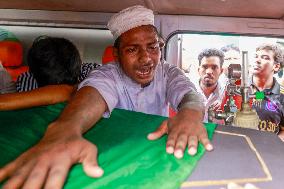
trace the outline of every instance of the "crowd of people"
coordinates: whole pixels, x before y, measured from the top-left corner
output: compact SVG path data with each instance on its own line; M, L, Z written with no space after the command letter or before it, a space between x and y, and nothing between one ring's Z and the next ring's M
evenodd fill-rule
M259 122L258 129L262 131L267 131L277 133L281 140L284 140L283 125L284 127L284 97L280 89L281 87L274 75L283 68L284 62L284 53L282 48L276 44L263 44L256 47L255 60L251 67L249 77L249 82L252 94L261 91L264 93L265 97L261 102L254 99L252 99L252 109L256 110L258 116L260 120ZM206 109L205 112L208 112L208 108L211 106L213 110L224 110L222 105L227 98L228 98L225 92L228 81L228 66L233 63L236 64L241 64L240 59L236 54L240 52L237 48L230 45L227 47L220 50L216 49L206 49L198 55L199 65L198 72L200 76L198 90L204 98L205 105ZM205 114L203 122L208 122L208 117L206 113ZM220 120L212 120L217 123L220 123ZM241 96L235 99L241 100ZM240 103L237 103L240 110ZM225 56L234 56L230 58ZM228 51L236 51L233 53Z

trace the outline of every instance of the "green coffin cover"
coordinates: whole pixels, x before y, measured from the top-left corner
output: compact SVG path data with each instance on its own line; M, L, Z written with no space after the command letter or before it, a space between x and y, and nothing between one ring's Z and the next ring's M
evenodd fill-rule
M147 134L155 130L165 118L160 116L146 114L117 109L112 112L110 119L103 118L91 129L84 135L85 138L97 145L99 152L98 160L99 164L104 170L104 175L100 178L91 178L85 175L80 164L73 166L66 182L64 188L69 189L76 189L80 188L85 189L104 188L108 189L113 188L149 188L153 189L158 188L179 188L183 181L187 179L190 174L205 151L204 147L199 144L198 149L198 153L193 157L187 154L181 159L177 159L172 155L168 155L165 150L166 140L166 135L157 141L150 141L146 139ZM56 119L66 104L57 104L57 105L14 111L8 111L0 112L0 151L1 155L0 162L1 167L14 159L23 152L38 142L43 135L49 123ZM214 124L205 124L210 139L211 139L216 125Z

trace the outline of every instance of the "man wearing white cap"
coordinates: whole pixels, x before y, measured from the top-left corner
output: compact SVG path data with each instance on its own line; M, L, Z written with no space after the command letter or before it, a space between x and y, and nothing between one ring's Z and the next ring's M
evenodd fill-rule
M160 63L161 53L160 49L163 45L154 26L154 15L152 11L141 6L134 6L121 11L113 16L109 22L108 26L116 40L114 54L119 63L106 65L92 72L86 80L79 85L79 89L75 97L65 109L58 120L50 124L44 137L38 144L17 159L0 170L0 180L5 179L22 166L21 172L10 178L6 185L16 188L23 186L27 188L40 188L44 183L46 188L61 188L70 167L77 162L82 163L85 173L92 177L99 177L103 175L103 170L97 165L97 147L81 137L83 133L93 126L102 116L109 116L114 108L124 109L166 116L168 115L168 104L178 111L176 116L166 121L154 132L148 135L148 139L155 140L168 132L168 138L166 146L166 152L182 159L185 148L188 146L188 154L195 155L198 141L202 142L207 150L212 150L212 146L208 140L207 133L202 123L204 107L200 98L193 85L179 69L168 64ZM46 176L48 169L42 169L41 164L50 169L49 176ZM56 177L51 175L52 171L57 172ZM35 152L38 156L34 157Z

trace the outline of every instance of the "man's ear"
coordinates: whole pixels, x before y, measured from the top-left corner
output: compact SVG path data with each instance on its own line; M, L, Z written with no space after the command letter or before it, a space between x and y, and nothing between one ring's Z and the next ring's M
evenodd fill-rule
M118 49L114 47L113 50L113 56L116 62L120 61L119 60L118 53L119 55L118 50Z
M165 44L165 43L164 39L160 36L158 38L159 47L160 49L164 48Z
M164 48L165 44L164 41L159 41L159 45L160 49Z
M221 71L220 74L220 76L223 72L223 68L221 66L220 71Z
M280 70L281 66L281 64L279 63L274 63L273 67L274 73L276 73Z

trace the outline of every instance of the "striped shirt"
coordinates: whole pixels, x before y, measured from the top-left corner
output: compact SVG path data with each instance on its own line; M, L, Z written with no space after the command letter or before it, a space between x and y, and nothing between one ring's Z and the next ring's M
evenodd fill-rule
M17 91L20 92L29 91L38 88L38 86L37 82L32 73L28 71L29 72L25 72L18 76L16 86ZM79 81L80 82L84 80L87 77L90 72L100 66L99 64L93 63L83 63L81 67L81 73L78 79Z

